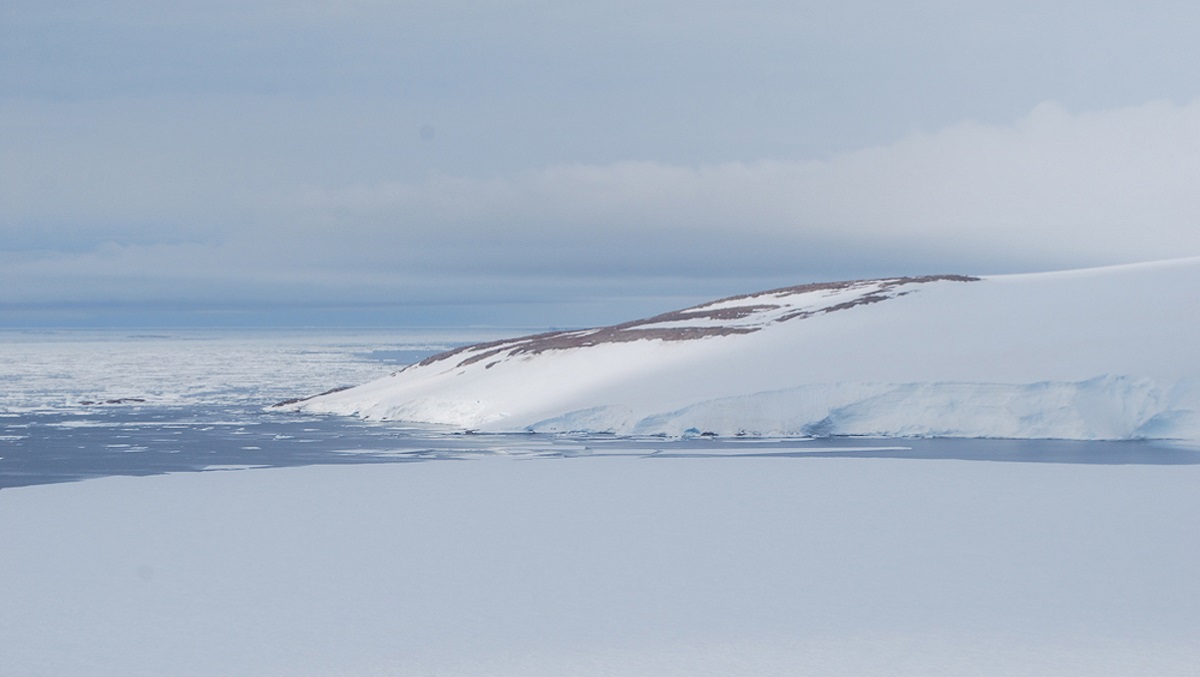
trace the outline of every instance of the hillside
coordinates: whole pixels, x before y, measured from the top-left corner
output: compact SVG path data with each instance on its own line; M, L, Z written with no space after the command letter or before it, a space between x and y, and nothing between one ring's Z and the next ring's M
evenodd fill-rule
M602 328L551 333L475 345L434 356L375 382L283 405L294 410L436 424L490 431L597 432L637 435L875 435L1093 439L1200 439L1200 258L1051 273L971 277L952 275L810 284L732 297L646 319Z

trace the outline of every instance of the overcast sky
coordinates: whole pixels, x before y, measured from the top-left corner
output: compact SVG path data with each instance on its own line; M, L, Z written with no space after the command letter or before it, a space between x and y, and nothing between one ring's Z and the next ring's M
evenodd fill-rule
M444 2L275 0L74 1L6 0L0 4L0 326L74 324L307 324L568 326L613 322L725 295L816 280L921 273L1017 272L1200 255L1200 39L1200 4L1158 1L869 2L448 0Z

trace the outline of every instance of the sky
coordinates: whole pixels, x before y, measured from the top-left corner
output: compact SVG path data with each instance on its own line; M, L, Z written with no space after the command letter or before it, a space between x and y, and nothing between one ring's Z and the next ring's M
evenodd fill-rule
M812 281L911 274L1026 272L1200 255L1200 79L1199 4L1156 0L1069 2L609 0L603 3L521 0L375 1L260 0L88 1L5 0L0 6L0 326L581 326L616 322L728 295Z

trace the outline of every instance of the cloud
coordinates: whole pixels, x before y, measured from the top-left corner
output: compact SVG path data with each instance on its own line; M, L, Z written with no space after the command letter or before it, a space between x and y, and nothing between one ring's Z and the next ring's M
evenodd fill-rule
M1007 126L966 123L817 161L768 160L687 165L649 161L554 165L481 177L436 173L421 179L371 180L387 172L386 156L373 156L355 171L338 171L351 157L320 138L309 151L286 150L285 135L255 135L223 118L205 123L195 114L196 138L174 148L164 128L153 127L119 142L83 141L75 166L57 165L58 184L47 185L18 158L43 158L33 169L55 170L51 156L17 143L4 168L0 221L10 245L0 255L0 304L135 301L229 303L438 303L563 302L596 297L704 296L823 278L931 272L991 273L1102 264L1200 254L1195 186L1200 184L1200 101L1183 105L1160 101L1119 109L1075 114L1048 102ZM266 105L253 129L266 130L277 109ZM285 149L298 167L280 163L274 149ZM72 115L61 112L55 123L66 126ZM321 157L338 160L322 170ZM118 128L112 117L95 122Z
M423 181L308 189L299 194L296 206L318 224L343 223L363 240L423 244L440 240L463 249L511 242L534 251L577 243L608 250L614 261L643 246L658 250L647 266L682 258L715 261L753 252L767 262L780 244L850 262L857 252L894 251L900 267L912 250L930 251L940 264L989 261L992 269L1022 269L1045 264L1071 266L1200 254L1194 187L1200 179L1200 101L1183 106L1154 101L1139 107L1073 115L1055 104L1042 104L1012 126L961 124L934 134L915 134L893 144L840 155L828 161L728 163L690 167L650 162L558 166L485 180L438 176Z

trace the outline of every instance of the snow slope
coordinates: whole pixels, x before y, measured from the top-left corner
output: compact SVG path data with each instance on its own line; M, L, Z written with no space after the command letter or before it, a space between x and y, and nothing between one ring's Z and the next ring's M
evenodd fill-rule
M740 296L613 327L554 333L482 344L442 354L365 385L287 405L296 410L440 424L491 431L610 432L621 434L876 435L1093 439L1200 439L1200 257L1178 260L1063 272L979 277L937 276L815 284Z

